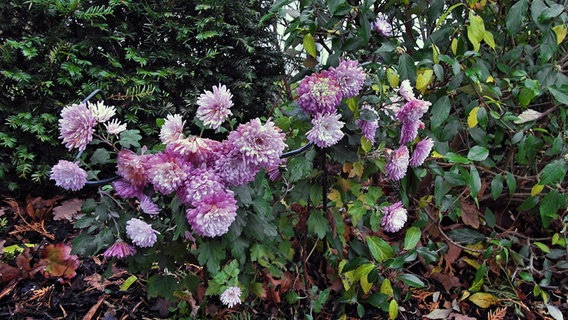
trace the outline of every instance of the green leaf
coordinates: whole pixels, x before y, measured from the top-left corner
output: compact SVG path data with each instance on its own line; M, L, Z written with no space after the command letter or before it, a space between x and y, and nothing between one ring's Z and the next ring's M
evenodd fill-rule
M528 6L528 0L519 0L512 6L507 14L506 19L506 27L508 35L516 35L520 29L524 19L527 15Z
M420 228L416 227L410 227L406 232L405 238L404 241L404 248L405 250L409 250L414 249L420 240L421 236L421 232Z
M415 82L416 78L416 67L414 61L411 56L407 54L404 54L400 56L398 66L398 73L401 79L409 79L412 83Z
M503 179L501 173L500 173L496 175L495 175L491 182L491 193L492 197L494 200L498 198L501 194L503 190Z
M108 163L110 159L110 152L107 150L103 148L97 148L91 157L90 162L95 165Z
M289 182L295 182L299 180L307 177L312 171L313 166L312 161L308 160L307 158L302 156L298 156L291 159L288 163L288 172L290 173Z
M366 238L369 249L374 259L379 263L384 261L389 258L390 258L394 255L394 251L392 247L384 240L376 236L372 236Z
M474 14L471 10L469 16L470 23L467 27L467 35L474 48L474 50L478 52L480 48L480 44L484 37L485 33L485 28L483 18Z
M317 51L315 43L315 41L312 35L308 33L308 34L305 35L303 39L303 44L304 48L308 54L315 58L317 57Z
M120 291L127 291L131 286L138 278L134 275L130 275L123 283L119 288Z
M444 121L448 118L451 108L451 104L448 96L445 95L440 98L432 105L430 121L431 121L431 127L432 129L440 127Z
M328 8L331 14L335 16L341 16L347 14L351 9L351 8L347 2L346 4L346 0L330 0L326 1Z
M517 185L516 180L513 174L509 172L506 172L506 176L505 178L507 185L509 193L509 195L511 195L515 192Z
M397 301L393 299L393 300L390 301L389 306L389 320L393 320L397 318L398 316L398 305Z
M453 239L453 240L461 243L472 244L485 240L486 237L482 234L472 229L467 229L463 228L465 229L456 229L452 230L447 233L449 237Z
M198 261L200 265L206 265L209 272L214 273L219 272L220 268L220 263L225 257L225 245L218 241L208 241L203 243L198 247L197 251L198 257Z
M425 283L419 278L416 276L412 274L403 274L398 277L398 278L406 284L412 287L421 288L421 287L425 287Z
M475 166L471 165L470 166L470 178L469 182L470 192L471 196L476 199L479 192L481 188L481 179L479 175L478 171Z
M469 291L474 292L478 292L481 288L484 282L484 279L486 275L486 268L485 264L483 264L479 266L479 267L476 271L475 277L473 282L469 289Z
M325 238L326 233L331 231L328 220L325 218L322 210L312 210L309 215L307 223L309 233L314 233L321 239Z
M481 161L485 160L488 156L490 151L486 148L481 146L474 146L469 150L467 158L472 161Z
M438 19L436 22L435 28L438 28L447 17L455 8L459 6L464 5L464 3L457 3L448 8Z
M539 211L542 222L544 227L547 228L549 227L553 219L558 218L558 211L566 208L567 199L565 194L560 193L556 190L552 190L544 196L540 202Z
M120 134L120 138L118 142L122 147L127 148L133 147L137 148L141 146L139 142L142 138L141 134L140 136L140 131L136 129L132 129L130 130L126 130L121 133Z
M548 87L549 92L557 102L568 106L568 84L565 84L560 87L554 86Z
M148 280L146 285L146 289L148 298L163 297L171 301L175 301L173 294L178 286L176 278L172 276L166 275L152 275Z
M567 166L566 161L562 160L556 160L544 166L544 169L540 173L540 177L539 184L552 186L563 181L568 169Z

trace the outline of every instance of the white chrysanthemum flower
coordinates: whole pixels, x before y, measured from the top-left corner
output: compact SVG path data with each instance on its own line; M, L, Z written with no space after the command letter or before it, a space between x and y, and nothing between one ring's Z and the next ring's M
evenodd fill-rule
M119 120L115 119L114 119L109 122L105 123L105 127L108 133L112 135L118 135L127 129L127 125L126 124L122 124Z
M97 103L86 102L89 109L92 113L98 123L103 123L107 121L116 114L116 110L114 106L106 106L102 101L98 101Z
M196 117L202 121L204 125L214 129L218 129L221 125L232 113L230 109L233 105L232 98L233 96L226 86L219 84L219 86L213 86L213 92L207 90L199 96L197 103L199 106L196 113Z
M231 308L236 305L241 303L240 297L242 293L240 288L236 286L233 286L229 287L221 294L220 299L223 304L229 306L227 307Z
M183 131L185 122L182 118L182 116L178 114L170 115L166 117L164 125L161 128L159 136L162 143L167 144L180 139L184 139Z
M126 230L127 236L131 239L133 243L140 247L152 247L157 240L157 235L155 235L160 233L153 229L151 225L137 218L133 218L126 222Z
M410 101L416 99L414 94L413 89L408 79L402 81L398 90L398 94L407 101Z
M400 201L395 203L388 207L384 208L384 214L381 222L381 226L384 227L385 231L390 232L396 232L402 229L407 220L407 210L403 206Z
M312 120L313 128L307 132L306 136L309 141L314 142L317 146L321 148L325 148L335 144L343 138L344 134L341 130L345 123L339 120L341 116L340 114L324 114L322 115L318 114Z

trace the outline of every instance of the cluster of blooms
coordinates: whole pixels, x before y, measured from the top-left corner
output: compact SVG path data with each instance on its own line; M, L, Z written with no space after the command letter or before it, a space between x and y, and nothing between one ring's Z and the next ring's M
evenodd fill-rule
M159 208L152 198L155 192L165 195L175 195L187 206L186 217L194 233L206 237L216 237L226 233L237 216L237 202L231 187L244 185L252 181L257 173L262 169L268 170L281 163L281 155L286 147L284 133L269 120L264 125L258 118L241 125L234 131L230 132L226 140L218 141L195 136L184 136L185 122L179 114L167 116L160 132L160 139L166 150L151 154L143 147L140 155L126 148L117 153L117 174L120 178L112 183L117 195L124 198L137 198L142 212L152 216L159 214ZM115 113L114 108L99 103L94 105L89 104L73 105L63 109L59 123L61 138L68 148L83 151L93 138L95 125L109 120ZM206 126L216 129L231 115L232 96L225 86L219 85L201 95L198 100L197 118ZM57 185L70 190L79 190L86 184L87 173L75 162L62 160L52 168L51 177ZM126 224L125 233L134 245L143 248L154 246L160 233L142 219L132 218ZM104 257L124 258L137 252L134 247L120 239L105 251Z
M345 123L340 121L341 115L337 113L337 108L340 104L343 98L350 98L358 95L363 86L366 75L363 69L359 66L357 61L349 60L342 60L338 67L334 67L313 74L304 78L301 82L297 90L298 96L298 103L303 110L312 117L312 129L307 132L307 139L317 145L318 147L325 148L333 145L343 138L344 134L342 130Z

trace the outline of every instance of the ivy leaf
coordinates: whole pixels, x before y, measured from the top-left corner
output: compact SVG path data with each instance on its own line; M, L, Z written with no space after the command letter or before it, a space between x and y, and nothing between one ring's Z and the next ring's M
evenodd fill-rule
M110 158L110 152L107 150L103 148L98 148L93 154L90 159L91 164L97 165L98 164L105 164L109 162Z
M118 142L122 147L127 148L133 147L137 148L141 146L139 142L142 138L141 134L140 136L140 131L136 129L132 129L130 130L126 130L121 133L120 134L120 138Z
M146 286L148 298L163 297L170 301L174 301L175 299L173 295L177 288L177 281L175 277L167 275L154 275L149 278Z
M76 270L79 266L79 260L77 256L71 254L72 247L62 243L54 245L50 244L45 247L42 253L42 257L39 263L45 265L45 268L41 272L46 277L62 277L66 279L72 279L76 274Z
M326 233L330 231L329 221L323 216L323 211L319 210L311 210L307 223L308 229L311 233L315 233L318 237L318 238L322 239L325 237Z

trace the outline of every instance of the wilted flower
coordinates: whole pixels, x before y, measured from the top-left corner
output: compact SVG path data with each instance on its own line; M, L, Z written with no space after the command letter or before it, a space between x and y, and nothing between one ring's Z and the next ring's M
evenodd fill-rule
M385 166L386 175L390 179L396 181L401 179L405 176L409 163L409 152L407 147L403 145L396 150L387 150L387 162Z
M240 297L242 293L240 288L236 286L233 286L229 287L221 294L220 299L223 304L229 306L227 307L231 308L236 305L241 303Z
M85 170L79 167L77 163L64 160L60 160L54 167L53 165L50 176L50 179L55 181L56 185L68 190L77 191L84 187L87 181L87 174Z
M61 118L58 120L60 132L59 138L63 139L63 142L68 149L78 148L80 151L84 151L86 147L92 140L92 136L94 132L94 128L97 122L95 117L91 111L87 108L86 104L82 103L64 107L61 113Z
M368 110L375 115L375 119L371 120L366 120L362 118L355 120L356 124L360 127L364 137L373 143L375 142L375 135L376 131L379 126L378 121L378 113L373 108L368 105L363 105L360 110Z
M381 226L384 227L385 231L390 232L396 232L402 229L407 220L407 210L403 206L400 201L395 203L388 207L384 208L384 214L381 221Z
M197 103L199 106L196 113L197 118L203 121L204 125L211 127L209 128L217 129L232 113L230 109L233 105L232 99L232 95L225 85L218 84L219 86L213 86L213 92L207 91L199 96Z
M158 214L160 210L157 204L153 202L151 198L148 195L142 194L139 197L140 205L140 209L145 213L150 215L154 215Z
M426 138L417 143L414 150L409 162L410 166L413 167L417 167L423 164L423 163L430 153L432 149L434 142L431 138Z
M355 96L359 93L363 86L366 75L363 69L358 65L358 61L354 60L344 60L340 62L338 67L330 69L333 74L333 76L337 81L340 87L342 94L343 98L350 98Z
M138 187L134 186L129 182L127 180L121 179L113 182L112 181L112 185L117 195L123 198L131 198L138 197L142 194L143 188L144 187Z
M341 116L340 114L318 114L312 119L312 123L313 127L308 131L306 136L309 141L314 142L318 147L325 148L335 144L343 138L344 134L341 130L345 123L339 120Z
M336 113L336 107L340 104L342 97L342 93L340 85L334 75L331 71L324 70L324 71L307 76L302 80L297 90L299 96L298 103L304 111L312 116L321 113Z
M114 106L107 106L101 101L99 101L96 103L87 102L87 106L88 108L92 113L98 123L103 123L107 121L116 114L116 110Z
M181 158L167 152L165 153L158 153L150 156L146 162L147 177L149 182L152 184L157 191L163 194L170 194L183 185L187 178L188 174L192 167L191 164Z
M116 119L114 119L109 122L105 123L105 127L108 133L112 135L119 135L119 134L127 129L127 125L122 123Z
M173 115L169 114L166 118L164 123L160 130L159 136L162 143L167 144L177 140L183 138L183 130L185 123L181 115L177 114Z
M228 142L233 145L233 150L243 155L245 163L261 167L268 167L276 164L280 162L280 157L286 147L285 141L285 134L269 120L263 125L258 117L244 124L239 125L238 129L229 133Z
M404 144L408 143L412 141L416 138L418 134L418 130L424 128L424 124L422 121L419 120L415 121L402 122L400 137L399 142L400 144Z
M216 237L227 233L230 226L236 218L237 207L233 192L229 190L225 190L224 192L206 195L197 204L196 208L186 210L186 217L193 230L199 235L209 237Z
M119 151L117 158L117 174L123 178L135 187L144 187L147 183L147 179L146 174L145 163L148 157L147 155L138 155L130 150L124 149Z
M408 79L402 81L398 90L398 94L407 101L410 101L416 99L414 94L413 89Z
M154 245L157 240L157 235L155 235L160 233L153 229L151 225L137 218L132 218L126 222L126 230L127 236L131 239L133 243L140 247L150 247Z
M428 110L431 105L430 102L418 99L413 99L404 104L401 109L397 112L396 116L399 121L404 122L415 122L419 120Z
M120 239L118 239L115 243L108 248L103 254L104 257L108 259L109 258L116 258L121 259L130 256L134 255L136 253L136 249L132 246Z
M381 35L387 37L393 36L392 35L392 33L393 29L391 24L385 19L381 17L377 17L375 21L371 23L371 26L373 30L377 32Z

